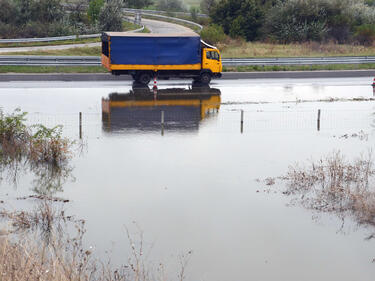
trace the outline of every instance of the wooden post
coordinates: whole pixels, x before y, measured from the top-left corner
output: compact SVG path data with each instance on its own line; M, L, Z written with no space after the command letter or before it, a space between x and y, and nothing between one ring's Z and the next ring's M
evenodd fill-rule
M243 129L244 117L244 112L245 111L241 110L241 135L243 133Z
M82 112L79 112L79 138L82 139Z
M317 124L317 130L320 131L320 123L321 113L321 109L318 109L318 113Z
M164 133L164 111L161 111L161 134L163 137Z

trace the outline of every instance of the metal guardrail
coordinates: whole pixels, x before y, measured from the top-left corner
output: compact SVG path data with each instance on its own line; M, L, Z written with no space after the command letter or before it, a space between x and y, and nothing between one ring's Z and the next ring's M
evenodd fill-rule
M44 42L59 41L70 40L88 38L96 38L101 36L101 34L91 34L87 35L75 35L63 36L55 37L35 38L27 38L7 39L0 39L0 43L20 43L39 42Z
M330 57L308 58L278 58L234 59L223 59L222 62L224 66L258 65L262 66L287 65L313 65L346 64L356 64L375 63L375 56L369 56L365 57ZM94 56L0 56L0 65L14 65L55 66L91 66L100 65L101 61L100 57Z

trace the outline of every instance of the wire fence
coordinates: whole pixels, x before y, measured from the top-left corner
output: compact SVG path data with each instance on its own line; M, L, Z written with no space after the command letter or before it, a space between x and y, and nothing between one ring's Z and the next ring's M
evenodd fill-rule
M251 110L231 109L222 107L220 111L212 110L205 112L203 116L199 109L193 110L184 109L171 111L165 108L161 108L154 110L139 111L134 109L120 109L109 114L101 113L82 113L81 119L79 113L55 114L36 113L28 115L28 124L42 124L48 127L63 125L63 135L76 139L80 137L87 138L96 138L106 135L131 134L136 132L164 134L170 132L197 132L201 130L208 130L214 133L235 133L266 132L301 131L322 132L338 130L351 132L365 130L375 130L375 114L369 110L320 110L308 110L304 111L288 110L283 111L261 110Z

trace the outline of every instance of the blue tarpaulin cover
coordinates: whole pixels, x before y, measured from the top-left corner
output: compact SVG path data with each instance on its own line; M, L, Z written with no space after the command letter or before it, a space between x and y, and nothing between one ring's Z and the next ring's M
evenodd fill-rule
M200 38L198 35L186 36L165 36L161 35L155 36L141 36L138 34L135 36L110 36L110 56L112 64L151 65L175 65L196 64L201 62L201 57Z

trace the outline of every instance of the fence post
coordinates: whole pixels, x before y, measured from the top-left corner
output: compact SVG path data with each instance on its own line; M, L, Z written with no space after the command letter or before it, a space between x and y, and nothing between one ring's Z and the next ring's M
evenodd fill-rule
M321 113L321 109L318 109L317 125L317 130L320 131L320 123Z
M79 112L79 138L82 139L82 112Z
M164 133L164 111L161 111L161 134L163 137Z
M243 133L243 129L244 117L244 112L245 111L241 110L241 135Z

